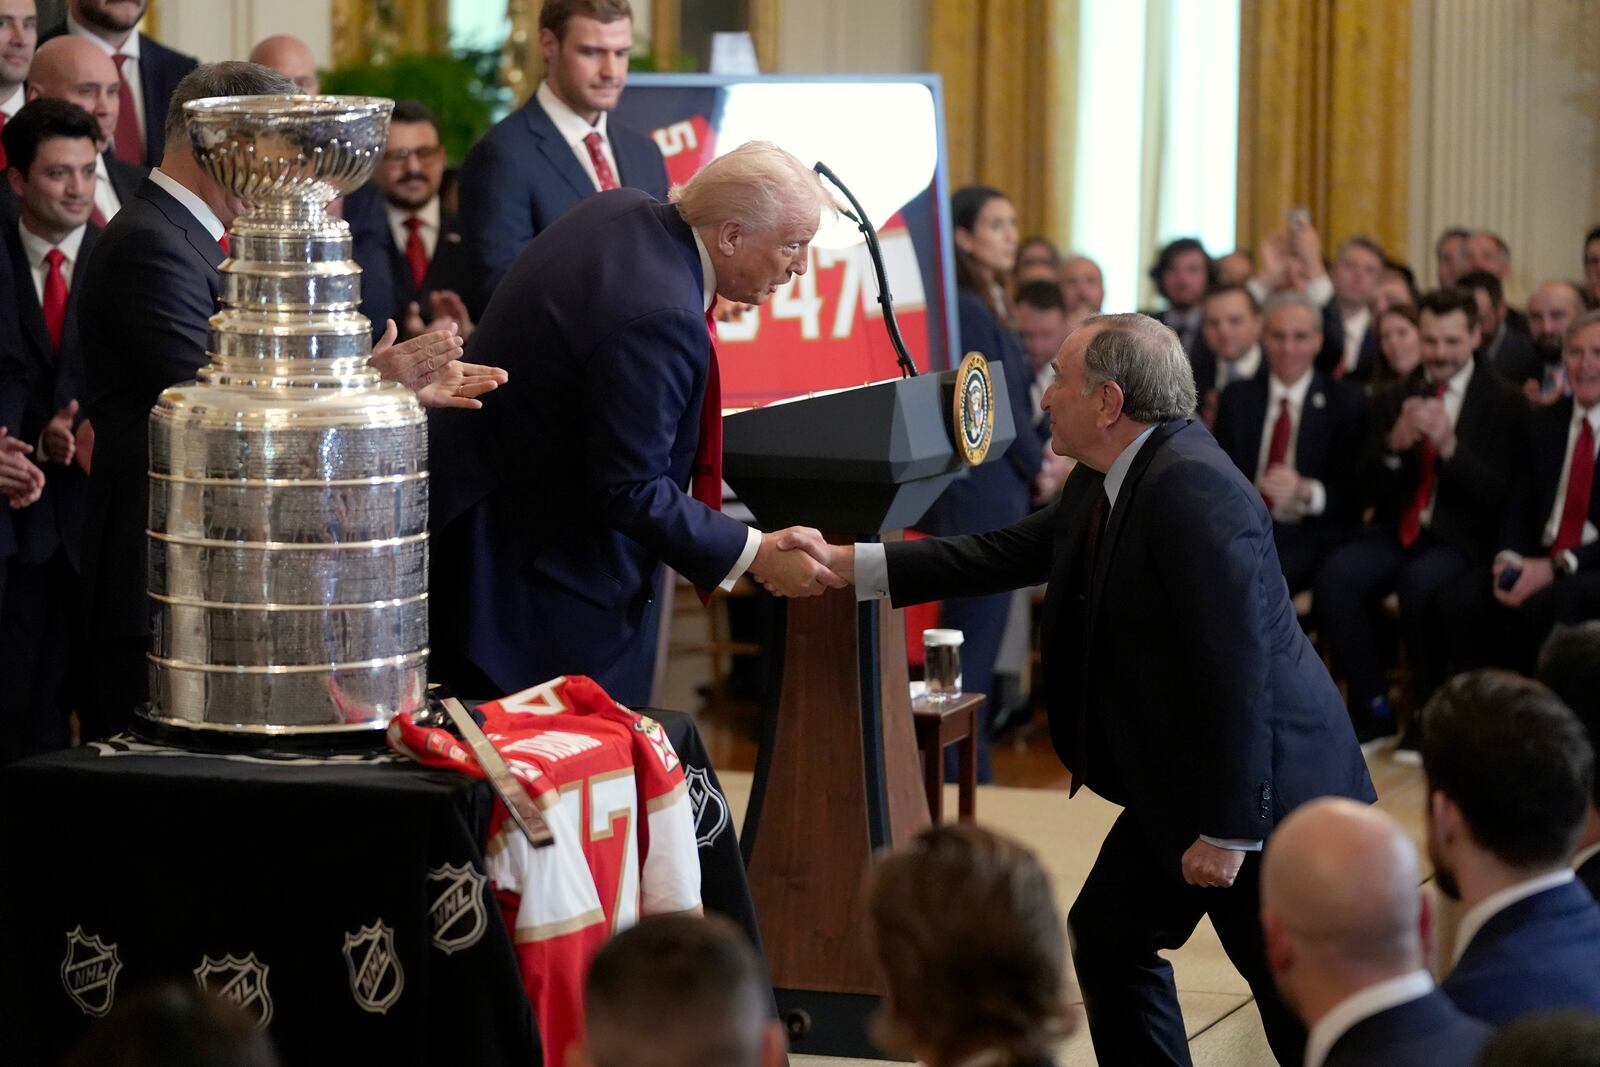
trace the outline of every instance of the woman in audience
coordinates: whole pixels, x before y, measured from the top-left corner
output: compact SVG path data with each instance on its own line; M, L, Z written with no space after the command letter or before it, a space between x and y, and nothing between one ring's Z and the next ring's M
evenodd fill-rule
M1373 385L1405 378L1420 362L1420 337L1417 311L1412 307L1404 304L1390 306L1380 314L1378 322L1380 348L1383 358L1376 370Z
M886 992L873 1035L884 1049L915 1057L929 1067L1048 1067L1054 1046L1073 1029L1075 1017L1067 1002L1065 930L1055 906L1051 882L1036 856L1020 844L970 824L936 826L918 836L909 847L882 860L871 877L869 903L871 938Z

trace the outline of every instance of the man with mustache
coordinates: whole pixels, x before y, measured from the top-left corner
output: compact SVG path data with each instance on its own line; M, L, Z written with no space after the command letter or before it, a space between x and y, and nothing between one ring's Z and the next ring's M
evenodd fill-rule
M466 294L471 314L477 319L518 254L540 232L575 203L593 193L624 186L642 189L664 202L669 181L661 153L649 136L607 123L625 85L633 39L632 9L628 0L545 0L540 13L539 45L548 73L532 99L489 131L468 153L460 174L461 224L476 279L475 293Z

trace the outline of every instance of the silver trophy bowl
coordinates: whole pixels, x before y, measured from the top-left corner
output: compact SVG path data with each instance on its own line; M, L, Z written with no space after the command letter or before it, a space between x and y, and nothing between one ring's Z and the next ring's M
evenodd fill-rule
M380 743L389 718L423 708L427 654L427 439L424 413L409 389L382 380L369 366L371 323L358 313L361 271L352 259L349 227L325 208L369 178L385 146L391 100L297 96L213 98L185 104L194 155L218 182L253 205L232 227L219 311L211 320L210 364L192 381L165 390L152 412L150 433L149 588L155 610L150 705L141 725L209 747L310 746Z

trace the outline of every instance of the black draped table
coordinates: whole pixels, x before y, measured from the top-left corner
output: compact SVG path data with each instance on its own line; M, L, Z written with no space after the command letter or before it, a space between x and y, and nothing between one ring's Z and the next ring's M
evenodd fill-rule
M512 946L484 875L483 845L494 800L486 783L390 757L337 757L292 761L197 754L120 739L30 759L0 771L0 1026L7 1064L54 1064L92 1022L135 988L162 979L202 985L232 998L267 1026L285 1064L538 1064L538 1037ZM651 712L664 723L684 765L700 833L704 901L759 935L725 800L691 719L675 712Z

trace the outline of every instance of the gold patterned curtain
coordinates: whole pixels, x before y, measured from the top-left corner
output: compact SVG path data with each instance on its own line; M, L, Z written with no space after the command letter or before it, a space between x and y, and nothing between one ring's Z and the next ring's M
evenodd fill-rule
M1410 134L1410 0L1242 0L1238 201L1238 244L1252 248L1267 234L1282 228L1289 207L1307 206L1329 249L1355 232L1370 235L1394 255L1403 257L1407 246Z
M449 45L449 0L331 0L333 66L364 62L380 63L398 53L431 53L444 51Z
M1059 0L930 0L928 29L930 69L942 75L946 122L947 164L952 188L979 181L1004 191L1016 206L1022 233L1056 234L1064 214L1058 204L1057 175L1062 142L1057 127L1063 96L1059 89L1056 35L1063 5Z

